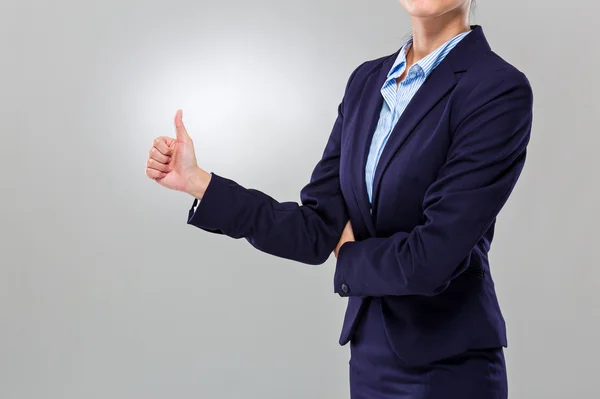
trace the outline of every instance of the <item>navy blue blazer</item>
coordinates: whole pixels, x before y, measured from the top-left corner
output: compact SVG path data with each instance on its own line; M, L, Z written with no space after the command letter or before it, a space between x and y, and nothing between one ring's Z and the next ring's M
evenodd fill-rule
M415 95L395 127L376 168L371 215L365 183L365 165L372 135L375 130L383 100L380 90L398 53L363 63L351 74L330 136L321 159L314 169L310 181L301 191L301 203L279 202L261 191L247 188L214 173L205 193L195 212L189 210L188 223L210 232L246 239L256 248L269 254L310 264L321 264L327 260L336 246L346 221L351 220L356 241L344 244L339 251L334 278L334 292L349 299L339 344L347 343L365 305L371 297L380 297L386 329L393 351L408 364L421 365L471 349L506 346L506 331L489 268L488 253L493 236L496 217L507 200L523 168L532 124L532 89L525 75L492 51L480 26L475 25L472 32L459 43L430 75Z

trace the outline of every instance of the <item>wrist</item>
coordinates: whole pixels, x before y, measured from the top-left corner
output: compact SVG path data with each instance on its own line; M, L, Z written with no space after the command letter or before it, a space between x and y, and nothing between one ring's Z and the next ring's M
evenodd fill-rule
M198 199L202 199L210 181L212 176L211 174L198 167L196 167L192 172L189 178L188 177L187 185L184 191L190 195Z

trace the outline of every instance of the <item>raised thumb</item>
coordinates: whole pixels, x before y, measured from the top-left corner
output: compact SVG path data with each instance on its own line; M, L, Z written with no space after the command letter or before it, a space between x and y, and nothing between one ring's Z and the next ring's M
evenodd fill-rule
M189 136L185 127L182 120L182 116L183 112L182 110L178 110L175 116L176 137L178 141L188 141L190 140L190 136Z

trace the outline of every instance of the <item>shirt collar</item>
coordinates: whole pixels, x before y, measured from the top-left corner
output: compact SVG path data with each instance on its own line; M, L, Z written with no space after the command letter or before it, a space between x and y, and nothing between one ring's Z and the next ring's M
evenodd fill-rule
M422 72L426 79L429 75L442 60L445 55L445 51L447 47L470 32L470 30L457 35L443 44L425 57L413 64L413 68L418 72ZM406 54L413 42L413 38L412 35L402 47L393 66L388 73L388 80L398 78L403 73L406 66Z

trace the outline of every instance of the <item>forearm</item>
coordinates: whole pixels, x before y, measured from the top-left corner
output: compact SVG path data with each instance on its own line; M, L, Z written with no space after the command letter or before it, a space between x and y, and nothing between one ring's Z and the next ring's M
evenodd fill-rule
M427 227L419 226L410 233L401 232L387 238L372 237L363 241L349 242L340 247L334 278L335 292L343 296L394 296L415 295L432 296L444 291L452 279L462 272L468 265L464 262L479 238L479 231L472 230L470 235L458 238L433 234Z
M256 248L266 253L308 264L320 264L326 261L337 243L344 225L348 218L341 192L334 194L319 204L307 194L303 194L303 205L293 202L280 202L257 190L245 188L231 180L212 174L210 182L200 196L202 200L187 223L209 231L217 231L233 238L245 238Z

